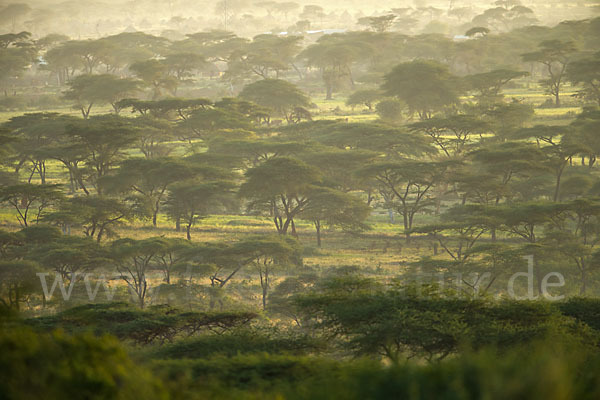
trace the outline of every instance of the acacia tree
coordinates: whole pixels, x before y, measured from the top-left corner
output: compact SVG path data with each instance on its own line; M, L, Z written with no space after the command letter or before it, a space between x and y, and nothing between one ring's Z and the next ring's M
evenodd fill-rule
M188 240L177 238L163 238L162 241L158 241L159 249L154 258L153 265L154 268L160 270L163 274L165 283L170 285L173 274L184 267L191 267L189 263L190 258L193 256L196 246Z
M59 185L53 184L44 184L38 185L27 183L17 184L4 187L0 187L0 202L7 203L17 211L17 219L22 227L26 227L32 223L38 223L44 212L50 207L58 203L63 197L62 191L59 189Z
M157 100L165 90L174 95L175 95L178 84L177 78L169 74L169 65L154 59L135 62L130 66L130 70L150 88L152 89L152 100Z
M262 34L253 38L252 42L245 44L238 49L233 51L228 58L228 68L227 75L231 78L244 78L251 74L259 75L263 80L274 76L278 78L281 72L287 70L292 66L298 71L297 67L293 64L293 59L300 49L300 42L303 38L299 36L281 36L269 34Z
M375 89L365 89L363 90L358 90L354 92L348 97L346 101L346 105L354 108L355 106L359 105L363 105L367 107L369 111L373 111L373 108L376 102L382 99L382 95L380 91Z
M539 45L539 50L534 52L526 53L522 55L523 60L527 62L538 62L545 66L549 78L540 81L543 85L547 87L548 93L555 97L555 106L560 107L560 94L564 81L566 71L573 55L577 50L575 45L572 41L550 40L544 40Z
M318 247L322 246L321 235L322 225L337 226L350 230L360 230L367 229L367 225L363 223L370 213L370 208L362 201L353 195L329 188L325 187L314 187L309 194L310 202L301 214L301 218L312 221L315 227Z
M162 250L163 238L152 238L140 240L136 240L127 238L114 241L110 247L112 258L121 277L135 294L140 308L144 308L149 286L147 278L147 273L155 256Z
M555 251L567 257L574 262L580 273L580 295L584 295L587 291L589 276L592 270L598 268L599 254L597 246L600 242L600 203L595 199L576 199L563 205L562 212L545 235L542 241L549 251Z
M451 257L451 259L460 265L466 263L470 257L474 256L473 248L482 236L490 230L490 225L494 225L487 216L483 213L479 207L465 206L455 206L442 215L439 223L416 228L412 231L418 233L426 233L432 236L439 244L445 253Z
M386 75L382 89L386 95L398 97L407 104L411 113L417 113L421 120L432 118L433 113L458 102L458 79L450 73L447 66L434 61L416 60L415 61L399 64L392 71Z
M73 107L80 110L84 119L89 118L91 110L94 105L110 104L113 108L114 112L118 113L119 109L117 104L120 100L130 97L139 90L139 82L128 78L119 78L110 74L104 74L100 75L79 75L68 82L69 89L64 94L64 98L75 102Z
M90 193L85 182L94 187L100 195L101 187L97 184L101 178L109 174L114 167L125 157L125 150L138 138L138 132L128 119L113 115L92 116L93 117L70 124L66 130L66 135L71 141L83 164L81 168L74 164L73 174L77 177L81 177L84 173L87 180L79 179L79 184L86 194Z
M525 180L534 175L547 171L547 167L544 163L545 155L535 144L514 141L491 143L469 152L467 158L474 163L466 166L466 171L457 174L455 180L458 190L462 195L464 205L468 200L485 205L498 205L503 198L509 201L515 198L518 194L512 183Z
M0 302L9 309L19 310L21 303L25 300L26 296L34 292L37 288L36 283L39 284L36 273L39 269L38 265L30 261L18 260L4 260L0 262Z
M480 104L492 104L501 100L502 96L501 92L503 87L513 80L519 78L529 75L526 71L518 71L506 69L497 69L488 72L469 75L463 78L469 88L469 89L477 92L476 96Z
M50 268L60 275L63 280L69 282L69 285L77 279L77 275L91 271L97 267L107 263L107 257L97 243L88 237L83 237L63 235L47 243L37 246L28 254L28 258L39 263L45 267Z
M472 115L457 114L446 118L434 117L417 123L411 124L409 128L413 131L422 132L429 136L435 145L437 145L444 153L447 157L456 156L460 156L472 141L472 136L477 135L481 136L489 130L488 124L484 121Z
M11 143L14 153L8 155L7 160L13 161L16 174L26 165L30 164L30 173L27 181L31 182L34 175L38 175L41 183L46 184L46 164L48 159L57 159L62 162L67 150L63 152L62 157L57 157L59 152L52 151L63 141L67 125L79 121L75 117L53 113L31 113L12 118L1 126L10 132Z
M383 16L371 17L365 17L359 18L358 23L360 25L364 25L369 27L376 32L382 33L387 31L391 27L393 23L397 16L393 14L388 14Z
M571 62L567 67L567 78L574 84L583 84L583 89L578 94L579 97L597 102L600 107L600 53L596 53L593 57L588 57Z
M273 276L277 270L294 265L301 265L302 261L301 256L301 246L294 238L277 236L272 237L268 237L249 238L237 243L232 246L231 252L244 259L244 264L250 266L259 273L261 289L262 289L262 304L263 310L266 310L268 294L272 283Z
M233 196L233 191L236 186L233 182L222 180L204 181L197 179L191 179L174 184L170 186L168 198L166 203L167 213L172 220L185 220L186 228L186 238L191 241L191 227L200 219L206 217L211 210L217 209L231 203Z
M435 184L441 181L448 168L455 163L445 162L426 162L404 159L405 160L376 162L357 171L358 176L367 179L372 179L377 183L378 189L387 201L390 208L394 208L403 218L404 233L408 241L415 217L418 213L426 211L434 202L431 196L431 190Z
M106 188L108 193L130 193L131 197L135 202L141 214L150 216L154 227L157 227L157 217L166 195L168 186L182 180L189 179L198 171L194 171L191 166L181 161L169 158L159 159L129 159L122 162L119 168L113 175L107 176L102 180L101 185Z
M588 154L589 148L583 143L579 141L576 134L567 127L559 126L539 125L529 128L523 128L517 132L518 137L523 138L535 138L541 150L546 155L546 163L553 172L555 177L555 188L553 198L554 201L559 201L560 193L561 181L564 171L570 160L575 156L579 154Z
M329 100L333 98L333 92L339 88L345 81L349 81L353 87L354 81L351 68L353 64L370 56L373 51L372 47L368 42L359 40L355 37L349 35L333 34L322 36L316 43L309 46L302 51L298 56L298 58L305 61L307 65L316 67L320 69L322 78L326 88L326 99Z
M286 157L277 157L268 160L257 166L248 170L245 175L246 179L240 189L240 195L250 200L249 209L267 213L273 220L279 234L285 235L291 226L293 236L296 235L294 220L304 211L309 202L308 196L313 185L319 182L321 177L317 169L295 159Z
M44 220L61 225L67 232L71 226L77 226L82 228L84 235L95 239L98 243L106 236L115 236L114 227L127 220L131 220L134 214L130 205L124 202L115 199L93 195L74 197L67 199L60 204L59 210L45 216Z
M527 251L525 254L532 254L539 257L534 257L533 264L534 277L536 278L538 293L542 295L542 286L543 272L538 259L544 254L543 249L540 249L539 245L541 234L540 230L546 225L559 218L563 210L563 205L551 202L528 202L526 203L519 203L488 208L486 212L490 217L500 221L500 229L512 236L519 238L525 242L523 249Z
M280 79L265 79L246 85L238 97L248 100L273 111L277 115L284 117L288 123L293 122L294 113L297 113L299 108L305 108L310 106L310 99L298 88L293 84Z

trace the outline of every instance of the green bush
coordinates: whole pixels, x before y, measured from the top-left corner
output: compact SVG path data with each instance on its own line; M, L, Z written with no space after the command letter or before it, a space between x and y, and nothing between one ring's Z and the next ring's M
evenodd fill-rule
M29 329L15 328L9 331L0 331L0 395L0 399L49 399L156 399L167 398L166 393L160 383L152 378L150 374L133 363L115 339L108 337L99 338L89 335L68 336L58 331L50 334L38 334Z

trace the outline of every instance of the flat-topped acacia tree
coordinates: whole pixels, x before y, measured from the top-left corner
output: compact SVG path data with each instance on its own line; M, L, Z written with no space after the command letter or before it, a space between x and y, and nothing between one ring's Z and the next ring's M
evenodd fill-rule
M308 196L313 185L317 184L321 179L321 175L317 169L293 158L285 157L276 157L248 170L246 174L246 180L240 188L240 195L250 201L248 208L254 210L265 213L272 217L279 234L287 234L288 229L292 228L292 235L296 234L294 219L299 217L310 201Z
M299 89L296 85L281 79L263 79L250 84L244 87L239 96L240 98L251 101L272 111L274 115L284 117L288 123L293 122L294 113L300 108L307 109L310 105L310 100L306 94Z

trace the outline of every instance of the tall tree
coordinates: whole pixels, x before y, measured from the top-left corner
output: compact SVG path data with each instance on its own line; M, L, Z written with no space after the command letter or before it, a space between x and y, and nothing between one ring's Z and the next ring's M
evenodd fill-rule
M566 71L572 57L577 50L574 42L570 41L552 40L544 40L539 45L539 50L534 52L526 53L522 55L523 60L527 62L538 62L545 66L549 78L540 81L543 85L547 87L548 93L554 97L556 106L560 107L560 94L565 78Z

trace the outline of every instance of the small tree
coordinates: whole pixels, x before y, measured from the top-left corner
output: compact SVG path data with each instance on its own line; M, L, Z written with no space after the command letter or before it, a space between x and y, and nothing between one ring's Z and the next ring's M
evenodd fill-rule
M200 219L206 217L211 210L217 209L231 203L235 186L232 182L222 180L205 182L194 179L173 184L169 189L169 193L167 201L167 213L171 219L175 220L182 219L186 224L186 238L191 241L191 227Z
M366 89L362 90L358 90L354 92L348 97L346 101L346 105L354 108L354 107L359 105L363 105L367 107L369 111L373 111L376 102L380 100L382 96L380 91L375 89Z
M403 102L397 99L393 98L382 99L376 106L377 113L382 121L390 123L395 123L399 122L402 118L402 114L404 107Z
M362 230L368 227L363 223L369 215L371 209L362 201L351 194L342 192L334 189L323 187L314 187L309 194L310 202L301 214L301 218L312 221L316 230L318 248L322 246L321 235L322 225L337 226L350 230Z
M134 292L137 298L139 307L144 308L145 302L149 287L146 274L150 268L152 262L154 258L164 246L161 238L153 238L141 240L127 239L119 239L112 243L110 247L113 259L116 264L117 270L130 289Z
M246 260L245 263L251 265L259 274L262 293L262 304L263 310L266 310L267 300L273 277L276 270L292 264L301 265L301 246L296 240L288 237L275 236L273 237L264 237L247 239L234 245L232 251L240 255Z

